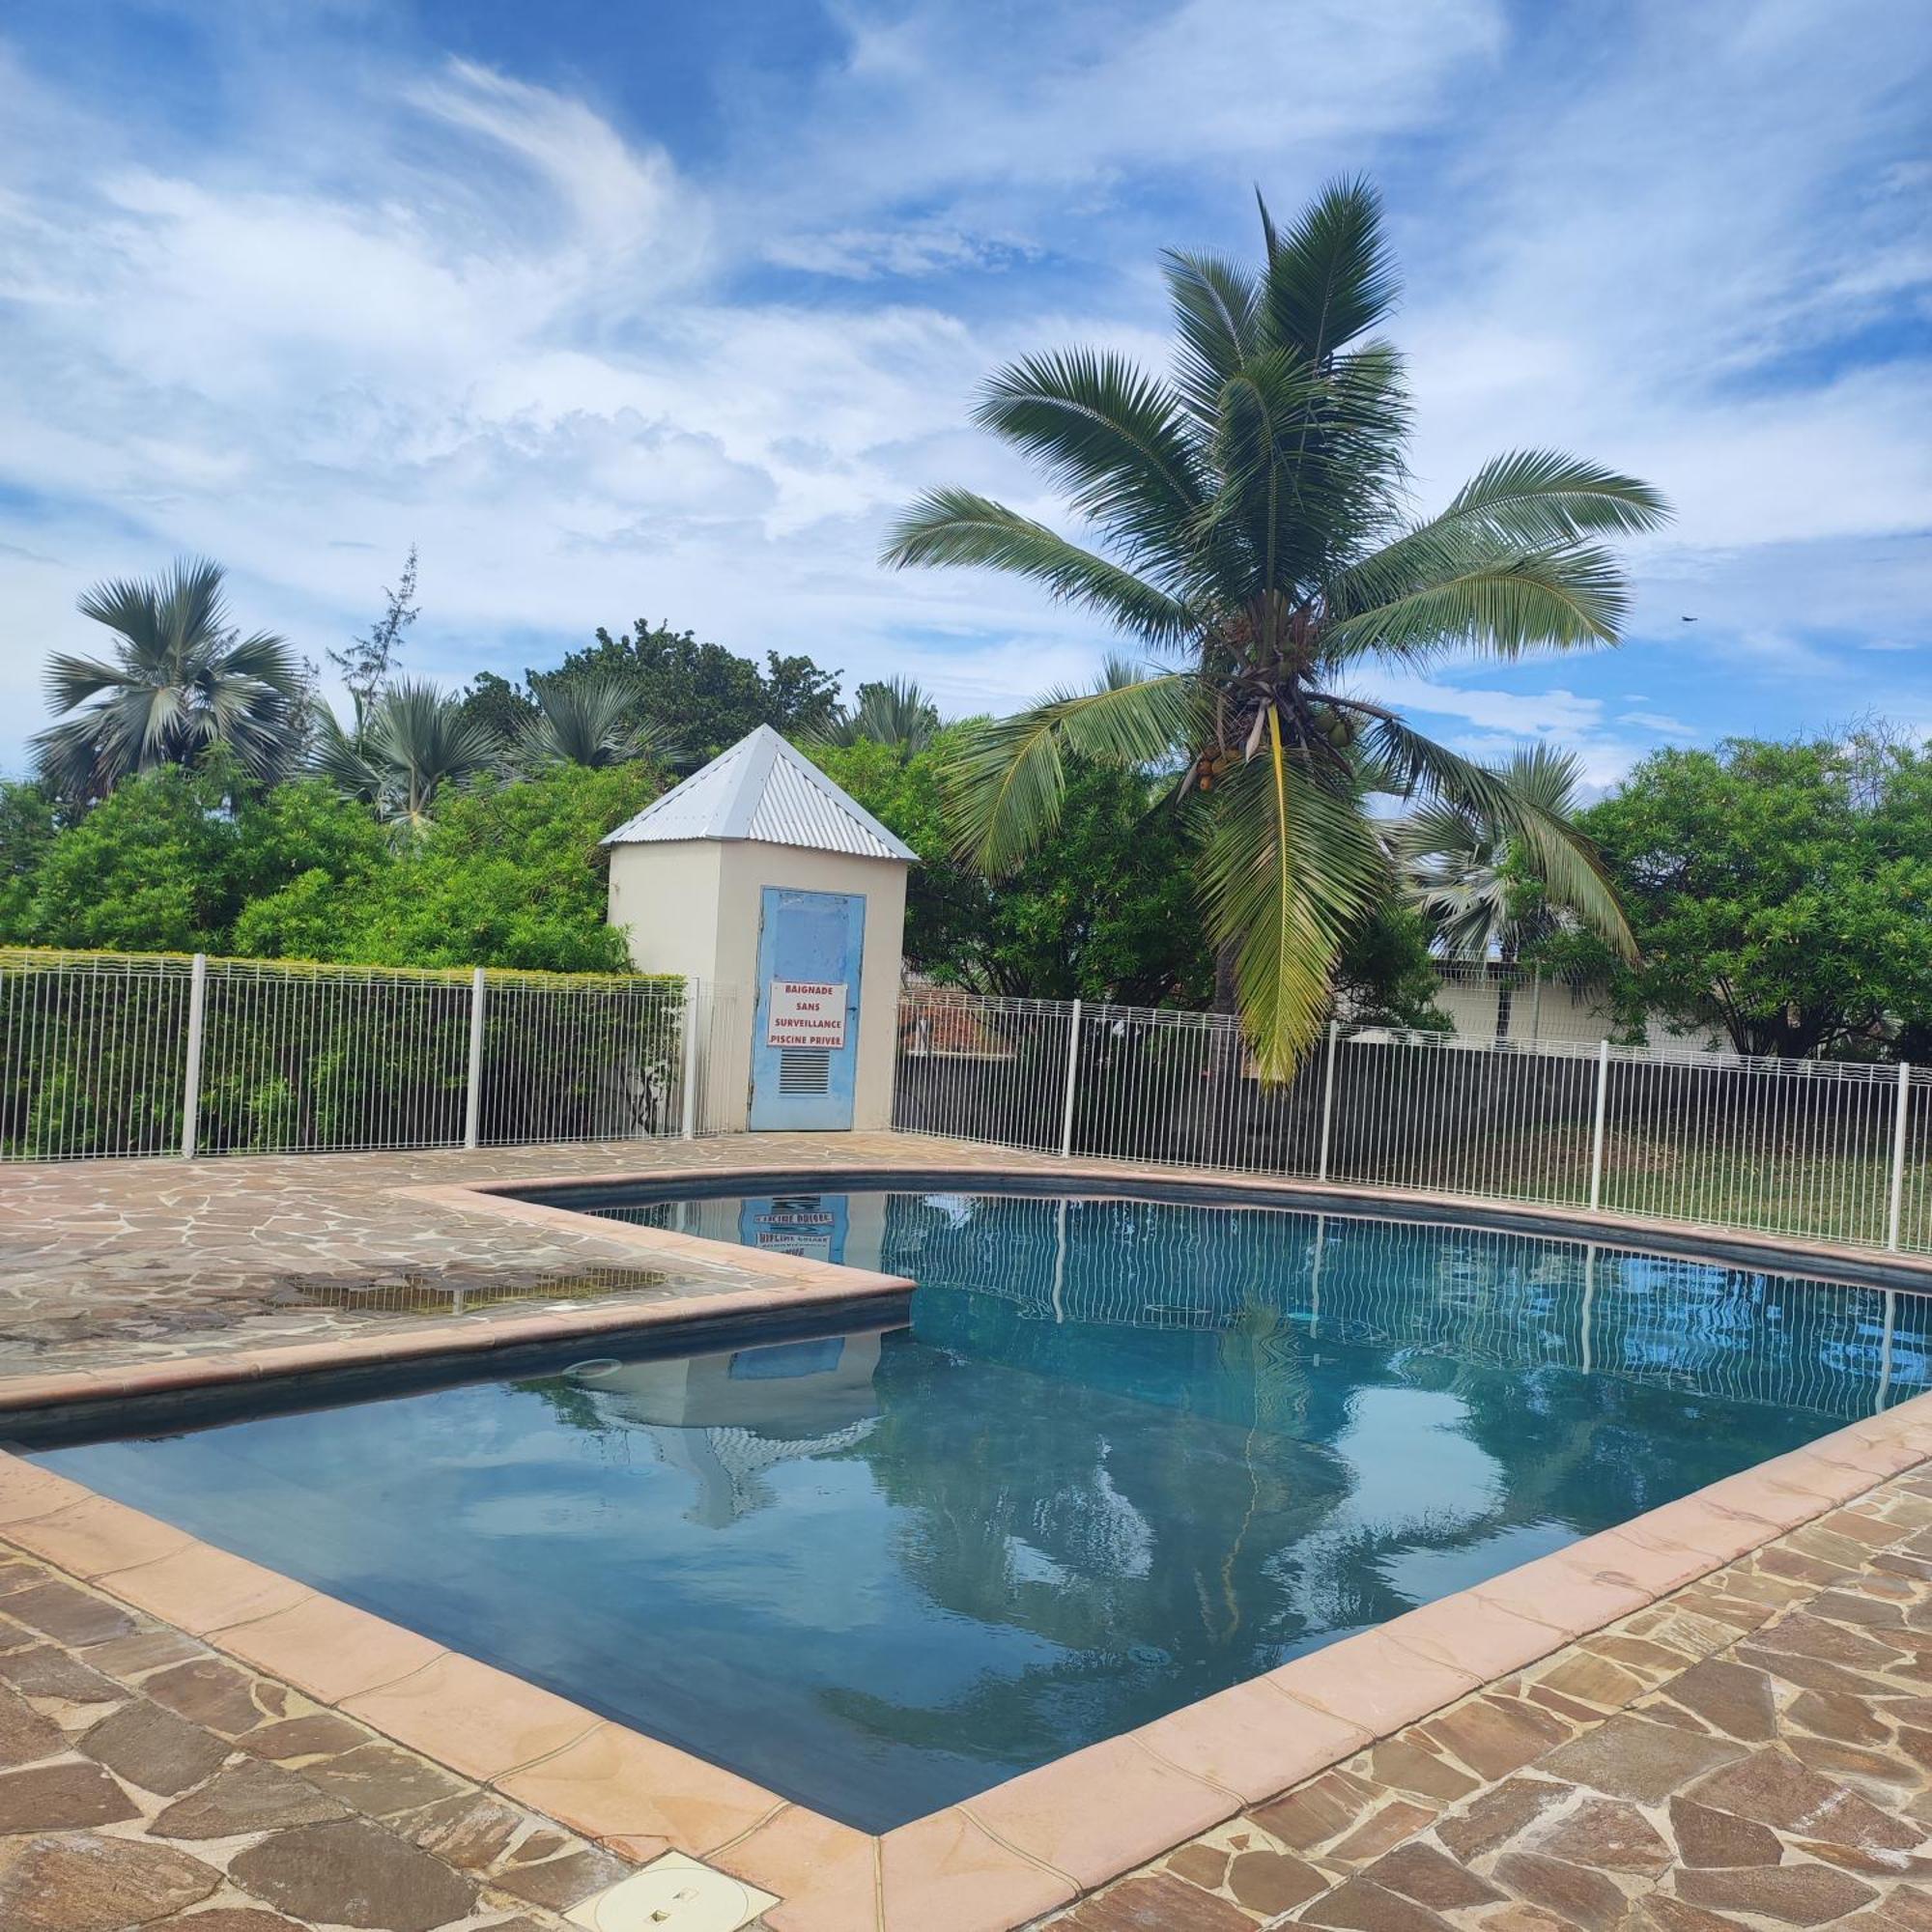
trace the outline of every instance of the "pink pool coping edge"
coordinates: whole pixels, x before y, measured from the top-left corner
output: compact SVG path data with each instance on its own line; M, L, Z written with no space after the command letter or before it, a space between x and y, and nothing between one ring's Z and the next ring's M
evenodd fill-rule
M773 1932L1008 1932L1133 1869L1475 1690L1664 1597L1932 1458L1932 1394L1925 1394L1566 1548L874 1837L522 1680L224 1550L34 1464L0 1451L0 1538L342 1710L415 1750L638 1861L674 1847L780 1895ZM766 1288L437 1324L399 1335L351 1338L0 1383L0 1408L134 1395L667 1324L903 1294L912 1281L582 1214L504 1191L591 1185L578 1176L395 1190L435 1205L594 1232L684 1267L766 1278ZM1569 1234L1707 1236L1692 1224L1632 1223L1547 1210ZM1188 1177L1148 1169L1059 1163L1028 1174L1170 1183ZM1382 1198L1473 1219L1468 1203L1336 1187L1321 1195L1370 1209ZM1872 1264L1871 1251L1764 1241L1782 1263ZM795 1178L789 1164L704 1170L695 1183ZM1206 1185L1306 1196L1311 1185L1203 1175ZM597 1186L669 1179L662 1171L599 1179Z

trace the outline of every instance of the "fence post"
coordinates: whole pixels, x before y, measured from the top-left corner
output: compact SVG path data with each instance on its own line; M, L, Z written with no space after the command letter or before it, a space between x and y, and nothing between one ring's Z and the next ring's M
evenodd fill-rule
M684 991L681 1083L680 1137L686 1140L696 1139L697 1107L699 986L696 979L687 979Z
M1318 1179L1324 1182L1329 1179L1332 1133L1332 1122L1339 1037L1339 1021L1331 1019L1328 1026L1326 1058L1324 1068Z
M1886 1245L1889 1250L1897 1250L1900 1244L1904 1174L1909 1122L1911 1066L1902 1061L1898 1065L1892 1151L1889 1183Z
M479 965L472 974L468 1061L464 1147L469 1150L479 1147L485 1026L485 971Z
M192 956L185 1060L182 1107L182 1131L181 1153L190 1159L196 1151L205 1029L207 968L207 954L197 952Z
M1060 1153L1064 1156L1070 1156L1072 1147L1076 1087L1080 1051L1082 1002L1076 998L1070 1005L1068 1043L1063 1101Z
M1594 1111L1589 1195L1589 1208L1594 1211L1601 1208L1605 1132L1607 1083L1609 1061L1609 1042L1605 1038L1599 1043Z

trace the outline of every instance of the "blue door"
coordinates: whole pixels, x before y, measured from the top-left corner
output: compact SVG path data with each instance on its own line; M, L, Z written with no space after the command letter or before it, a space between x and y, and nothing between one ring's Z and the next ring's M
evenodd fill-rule
M766 887L762 895L750 1121L753 1129L850 1129L853 1121L865 910L865 896Z

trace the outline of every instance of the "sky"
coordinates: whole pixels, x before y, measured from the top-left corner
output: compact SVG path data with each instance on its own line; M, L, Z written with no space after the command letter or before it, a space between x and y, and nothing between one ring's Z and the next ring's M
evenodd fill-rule
M1064 523L1040 482L968 421L979 384L1016 355L1084 342L1165 360L1162 247L1258 252L1257 188L1280 215L1342 174L1379 184L1406 290L1390 333L1410 358L1419 513L1502 449L1557 446L1651 479L1675 506L1671 529L1630 547L1634 608L1619 650L1365 678L1459 749L1490 756L1534 737L1575 747L1601 787L1655 747L1836 729L1871 715L1932 733L1932 8L1923 0L10 0L0 11L0 773L26 768L46 654L107 641L73 607L89 583L208 554L228 566L234 615L318 661L376 618L410 545L419 546L421 611L407 668L448 684L552 664L599 626L663 619L745 654L806 652L845 678L912 675L954 713L1004 708L1091 674L1119 639L1016 580L878 568L882 530L921 489L959 482Z

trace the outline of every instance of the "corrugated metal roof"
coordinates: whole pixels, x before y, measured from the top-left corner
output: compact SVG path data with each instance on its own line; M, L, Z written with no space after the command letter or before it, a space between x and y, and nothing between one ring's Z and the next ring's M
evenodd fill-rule
M760 726L604 838L607 845L695 840L753 840L857 856L914 862L917 855L770 727Z

